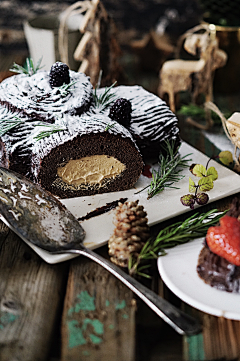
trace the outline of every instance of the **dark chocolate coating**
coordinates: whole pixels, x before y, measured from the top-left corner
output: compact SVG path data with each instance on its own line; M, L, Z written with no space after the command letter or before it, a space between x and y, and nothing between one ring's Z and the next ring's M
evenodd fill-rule
M217 289L235 293L240 293L240 267L233 264L229 262L224 258L217 255L211 251L205 240L204 246L201 251L198 259L197 270L199 276L204 282ZM240 198L235 197L227 214L232 217L238 218L240 214Z
M62 198L88 195L130 189L140 177L143 167L142 155L146 158L158 157L159 152L164 152L165 140L173 141L180 144L178 120L163 100L138 86L119 86L111 90L115 95L114 101L118 98L125 98L131 101L132 108L131 121L128 127L123 126L109 117L109 107L97 107L93 100L93 89L88 77L83 74L70 71L70 87L65 93L59 88L51 89L49 82L49 72L41 71L32 76L20 74L7 79L0 84L0 119L14 120L16 115L22 122L2 136L0 140L0 146L1 166L14 170L26 176L54 194ZM127 167L121 174L113 179L106 180L101 187L89 185L74 186L65 184L57 175L57 168L64 165L69 161L92 155L105 155L113 156ZM41 130L46 132L50 130L49 126L56 126L61 129L40 140L35 140ZM97 89L98 96L107 89Z

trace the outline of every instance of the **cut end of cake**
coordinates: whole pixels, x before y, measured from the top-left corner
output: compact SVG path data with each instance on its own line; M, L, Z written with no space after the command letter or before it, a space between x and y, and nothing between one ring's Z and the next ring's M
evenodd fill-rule
M65 142L52 150L43 158L40 168L38 155L42 150L35 152L34 167L34 172L38 174L38 181L43 187L61 198L66 198L90 195L129 189L133 187L141 175L143 167L143 163L141 155L133 143L130 139L104 132L96 134L77 136L71 141L71 146ZM40 143L38 147L44 148L44 143Z
M3 81L0 85L0 120L8 119L13 125L7 132L3 128L0 145L1 165L22 174L57 196L64 198L92 195L100 193L128 190L133 187L141 175L143 168L143 159L158 159L159 153L163 153L167 141L174 142L177 147L180 142L178 120L163 100L139 86L123 86L93 89L90 79L83 73L71 71L65 63L57 62L52 67L50 72L39 70L33 74L21 74L15 75Z

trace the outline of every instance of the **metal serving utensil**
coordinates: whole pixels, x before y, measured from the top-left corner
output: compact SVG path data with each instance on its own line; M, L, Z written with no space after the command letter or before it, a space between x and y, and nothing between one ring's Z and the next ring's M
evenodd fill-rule
M23 239L53 254L62 254L67 253L83 255L98 263L115 276L127 286L155 312L160 317L172 327L180 334L193 335L201 332L201 326L197 321L174 306L140 283L121 269L109 261L87 248L82 244L85 234L85 232L75 217L66 209L64 205L49 193L37 185L18 174L0 167L0 218L19 236Z

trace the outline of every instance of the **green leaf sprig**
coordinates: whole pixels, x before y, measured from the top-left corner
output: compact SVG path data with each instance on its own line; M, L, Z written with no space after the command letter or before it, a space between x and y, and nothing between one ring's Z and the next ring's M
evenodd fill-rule
M54 125L38 124L35 126L43 126L49 128L48 130L44 130L44 131L38 133L34 138L35 140L39 141L45 138L50 136L55 133L66 130L66 128L65 127L61 127L57 125Z
M16 116L14 116L13 119L1 119L0 122L0 136L2 136L6 134L6 133L20 124L24 122L19 118Z
M101 82L102 75L102 71L100 71L100 72L97 85L96 86L93 93L93 97L95 105L96 108L100 108L101 111L105 109L110 106L111 103L115 100L116 96L114 93L110 93L111 89L116 85L117 81L114 82L110 87L106 87L104 92L98 96L97 91L99 89Z
M77 83L77 81L73 81L68 84L64 84L58 87L53 88L52 92L55 93L61 93L59 94L63 97L67 96L69 92L71 87L76 83Z
M144 270L151 267L150 260L166 255L166 249L172 248L179 245L186 243L197 238L204 237L206 235L208 228L217 224L219 220L227 211L219 214L217 210L213 209L205 213L200 214L196 213L182 222L178 222L161 230L158 234L155 239L149 239L145 244L137 258L131 257L129 261L128 268L130 274L132 275L137 274L146 277L150 277L149 275L144 273Z
M165 156L162 154L159 155L158 169L152 171L152 181L149 185L138 192L136 194L141 192L146 189L148 189L148 195L147 199L149 199L163 191L166 188L170 188L179 189L176 187L172 185L185 177L181 173L184 168L188 167L188 162L192 160L188 158L190 154L184 155L186 156L181 156L179 152L179 147L175 147L174 142L166 141L166 151L167 155Z
M115 123L110 124L108 123L105 129L105 131L107 131L115 126Z
M38 70L42 68L40 65L42 60L42 58L37 62L36 66L35 66L32 58L27 58L26 61L26 65L23 67L19 65L14 62L12 67L10 70L10 71L21 74L26 74L30 76L37 73Z
M210 158L207 163L206 167L201 164L192 164L189 169L191 173L195 176L200 178L197 184L193 181L191 177L189 177L189 192L195 194L189 194L185 195L180 198L181 203L185 206L189 206L193 210L196 202L198 205L205 205L209 200L209 196L206 192L211 190L214 186L214 181L218 179L218 175L217 171L214 166L208 168L209 163L212 158Z

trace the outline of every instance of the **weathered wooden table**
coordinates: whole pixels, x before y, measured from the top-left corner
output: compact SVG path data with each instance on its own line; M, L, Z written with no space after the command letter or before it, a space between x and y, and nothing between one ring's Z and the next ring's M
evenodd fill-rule
M240 359L240 347L237 341L240 336L240 322L212 316L205 314L185 305L164 286L153 264L153 276L151 281L139 280L183 309L201 320L203 324L203 333L197 336L187 337L180 336L160 319L128 289L101 267L89 260L82 257L51 266L37 256L30 248L1 222L0 235L0 361L17 360L27 361L44 360L92 360L117 361L152 360L195 360ZM208 154L216 150L208 143L200 131L188 126L183 127L182 135L184 139L191 139L191 143ZM202 207L202 211L214 208L222 210L227 208L233 197L229 197ZM182 219L177 217L154 227L151 231L155 232L165 225ZM107 257L107 247L105 246L97 251Z
M194 361L207 360L240 360L240 322L217 317L202 313L188 306L170 292L160 279L155 263L153 264L151 280L140 279L145 285L166 298L174 304L199 319L203 325L203 333L196 336L188 337L180 336L159 318L128 289L100 266L89 260L81 257L55 265L49 265L38 256L20 239L2 223L0 223L0 361L83 361L87 360L120 361L173 361L190 360ZM182 138L211 157L217 150L204 136L202 132L190 126L182 118L180 125ZM228 208L233 196L202 206L202 212L215 208L222 210ZM167 225L190 216L191 212L183 216L171 219L152 228L153 234ZM107 257L107 245L96 251Z

